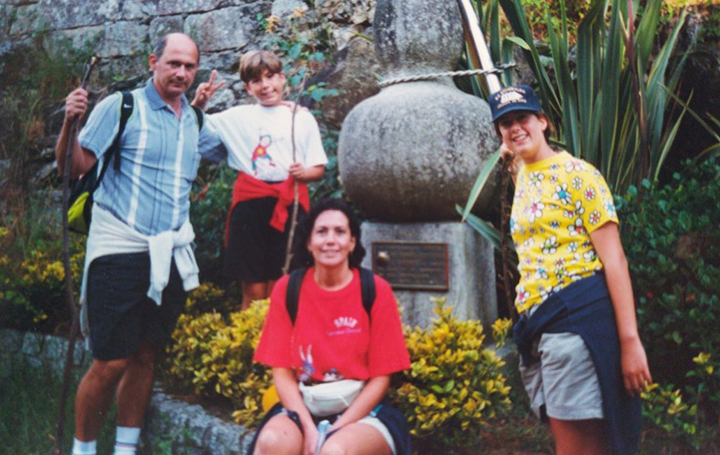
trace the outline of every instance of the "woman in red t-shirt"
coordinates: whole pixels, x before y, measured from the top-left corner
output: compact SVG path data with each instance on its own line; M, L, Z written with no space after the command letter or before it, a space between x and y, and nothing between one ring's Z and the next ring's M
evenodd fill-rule
M383 401L389 388L391 374L409 368L410 362L394 297L388 282L374 275L375 299L369 311L363 306L359 265L366 252L360 243L360 225L352 210L340 199L326 199L313 206L306 220L300 227L294 249L296 263L309 266L300 287L295 323L291 320L286 301L288 277L284 277L277 282L270 299L270 306L260 342L254 360L272 367L273 379L280 401L266 416L251 447L251 454L288 454L343 453L350 448L355 453L378 454L409 454L409 432L403 415ZM364 385L355 398L344 409L329 415L316 410L310 397L320 389L347 385L359 388L361 383L350 380L361 381ZM325 420L330 429L324 432L318 430L318 423ZM326 435L331 438L323 444Z

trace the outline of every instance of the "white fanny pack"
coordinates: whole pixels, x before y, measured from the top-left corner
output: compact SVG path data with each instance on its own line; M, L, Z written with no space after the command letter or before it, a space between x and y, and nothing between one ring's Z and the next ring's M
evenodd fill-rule
M366 382L358 380L347 379L308 386L301 382L299 384L299 389L303 397L306 406L311 414L319 417L332 415L341 413L347 409L352 402L360 393Z

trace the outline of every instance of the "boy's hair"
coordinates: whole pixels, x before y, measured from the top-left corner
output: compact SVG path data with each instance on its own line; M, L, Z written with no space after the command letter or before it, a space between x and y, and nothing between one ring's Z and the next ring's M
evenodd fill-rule
M272 52L261 50L256 50L245 53L240 59L239 72L242 81L246 84L253 79L259 79L265 70L272 74L282 73L283 66L281 60Z

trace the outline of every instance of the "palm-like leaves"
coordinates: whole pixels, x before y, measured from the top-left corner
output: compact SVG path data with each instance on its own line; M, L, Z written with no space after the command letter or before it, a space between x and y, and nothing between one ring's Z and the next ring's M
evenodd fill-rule
M553 83L541 61L519 0L499 0L517 37L525 42L524 50L537 81L540 96L549 116L558 129L558 137L569 151L598 167L615 191L623 193L631 183L638 185L645 177L654 180L667 155L682 116L669 124L666 113L671 100L665 89L675 93L684 61L682 56L670 67L679 32L685 20L684 11L658 53L652 58L652 51L660 21L661 0L648 0L641 16L635 15L636 7L632 2L622 1L594 0L586 16L578 27L577 44L577 64L575 70L569 66L569 36L564 2L561 2L559 26L555 25L548 14L547 25L555 77Z
M585 17L578 26L575 68L570 65L571 44L564 0L560 5L560 17L556 24L548 14L546 21L555 78L551 78L536 47L520 0L490 0L486 5L481 21L490 35L490 52L495 61L508 62L513 44L522 49L535 76L537 90L547 114L557 129L556 140L571 153L595 165L604 175L614 192L623 194L630 185L639 186L644 179L655 180L670 150L687 107L681 101L682 111L677 118L671 120L665 115L674 99L685 57L673 58L679 32L685 21L684 11L658 53L652 54L660 22L661 0L647 0L642 14L636 14L638 4L628 0L593 0ZM504 39L499 44L498 5L502 7L515 35ZM465 218L470 211L486 177L482 172L462 212ZM498 235L488 236L485 224L480 232L495 242ZM505 74L503 80L506 84L512 83L512 74ZM496 166L496 160L489 160L487 166Z

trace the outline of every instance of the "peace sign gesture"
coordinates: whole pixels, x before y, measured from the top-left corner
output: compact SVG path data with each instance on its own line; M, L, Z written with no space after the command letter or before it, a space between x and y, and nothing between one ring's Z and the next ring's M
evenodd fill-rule
M217 76L217 70L212 70L209 81L200 84L197 89L193 100L191 104L204 110L209 99L213 96L216 91L225 85L225 81L221 80L216 85L215 81Z

